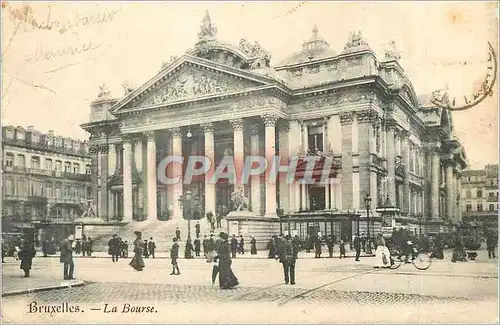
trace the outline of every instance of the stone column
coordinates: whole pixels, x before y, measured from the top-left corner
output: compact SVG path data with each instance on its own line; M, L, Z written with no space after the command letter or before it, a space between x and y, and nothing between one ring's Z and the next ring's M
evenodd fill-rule
M342 147L341 148L342 155L341 162L342 168L341 183L340 188L342 201L340 205L344 211L348 210L353 211L354 207L353 178L353 158L352 154L354 149L353 145L353 126L352 126L355 116L353 112L346 112L344 113L340 113L341 135L342 140L341 143Z
M402 139L402 150L403 162L405 169L403 180L403 201L402 199L403 207L403 212L408 213L410 212L410 188L409 183L410 161L410 154L409 141L408 136L409 138L409 132L403 130Z
M261 115L265 125L265 153L266 159L270 165L273 160L275 155L276 127L277 116L270 114ZM266 175L266 210L265 215L269 217L277 217L276 210L276 184L274 180L270 182L269 176L269 172Z
M117 157L116 148L114 144L109 144L108 155L108 176L111 176L115 174L117 166L116 167L117 161Z
M123 222L131 222L133 219L133 212L132 181L132 146L131 139L125 139L123 146Z
M324 190L325 188L325 209L328 210L330 209L330 179L329 179L326 181L329 183L325 184Z
M293 197L290 192L292 184L287 183L287 173L279 173L277 180L279 183L279 195L280 209L283 209L284 213L290 213L294 210L293 207ZM286 160L291 156L290 152L292 148L290 141L291 138L290 133L290 125L288 120L280 121L280 123L278 126L279 155L281 160Z
M305 185L302 181L300 184L301 198L301 209L303 210L307 210L308 207L307 202L306 183Z
M390 201L394 206L396 203L396 194L395 171L396 145L395 140L395 126L394 121L386 121L386 142L387 164L387 175L388 193Z
M176 163L172 167L172 177L179 177L179 182L168 186L172 186L173 198L172 204L173 208L172 219L182 219L182 209L179 205L179 199L183 193L183 185L182 164ZM172 138L172 155L182 157L182 134L180 128L175 128L170 130Z
M446 186L446 213L445 215L451 219L449 220L454 220L455 216L453 215L454 209L454 196L453 198L454 193L453 186L454 188L453 171L453 166L452 162L448 161L449 162L446 162L445 172Z
M255 215L260 215L261 207L260 209L261 201L261 190L260 192L261 187L260 183L261 175L252 175L250 179L251 203L251 209ZM253 124L250 126L251 134L251 156L260 156L259 139L259 125Z
M154 131L146 133L147 141L147 153L146 157L147 161L147 207L148 219L157 220L157 185L156 162L156 140L155 136Z
M431 203L431 215L433 219L439 219L440 213L440 185L441 177L440 162L440 158L436 148L430 152L431 164L431 195L430 199Z
M241 183L241 177L243 168L244 158L244 125L242 119L234 119L230 121L233 131L233 141L234 149L233 147L234 157L234 164L236 173L235 188L240 186L243 190L243 186Z
M210 211L215 215L216 209L216 184L210 181L214 171L216 167L215 164L215 156L214 133L214 127L213 123L207 123L201 125L204 131L204 135L205 155L208 158L212 165L210 171L205 174L205 212Z
M457 185L456 189L458 196L457 211L457 217L458 221L462 221L462 206L461 202L462 194L462 187L461 174L461 170L457 171L457 180L456 178ZM455 195L456 196L457 198L457 195Z
M89 151L91 158L91 193L92 199L94 204L96 204L96 209L97 209L98 187L100 183L99 179L100 177L98 170L99 172L99 146L97 145L92 145L89 147ZM64 168L64 166L61 167ZM63 189L60 190L63 191ZM97 210L96 213L97 215Z
M308 144L308 128L306 123L303 122L305 121L300 121L301 127L301 149L302 153L306 154L307 153L309 149Z

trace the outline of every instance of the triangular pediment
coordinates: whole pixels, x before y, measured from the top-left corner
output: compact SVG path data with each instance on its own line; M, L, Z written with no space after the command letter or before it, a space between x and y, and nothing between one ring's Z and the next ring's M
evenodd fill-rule
M225 67L219 64L215 64L206 60L187 56L183 56L164 69L156 76L138 89L129 94L115 105L112 110L114 114L131 109L135 109L143 107L150 107L166 105L173 103L198 99L219 95L231 94L256 89L273 84L271 82L257 75L250 74L246 71L239 70L231 67Z

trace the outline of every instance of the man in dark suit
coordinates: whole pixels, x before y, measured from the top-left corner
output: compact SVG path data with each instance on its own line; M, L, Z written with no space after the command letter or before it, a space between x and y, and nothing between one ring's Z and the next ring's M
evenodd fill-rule
M109 240L108 245L108 252L112 257L112 262L118 262L118 261L120 254L120 242L115 233L112 238L112 239Z
M283 265L285 284L289 283L294 286L295 282L295 267L298 251L292 240L290 234L286 235L284 240L281 240L278 246L277 253L277 257L282 264Z
M196 238L200 238L199 237L201 231L201 228L198 220L195 226Z
M488 253L488 258L496 258L495 253L495 248L497 245L497 240L494 234L490 232L487 236L487 240L486 241Z
M154 242L152 237L150 237L150 240L148 244L148 251L149 255L151 255L154 260L155 257L155 252L156 246L155 242Z
M73 244L73 237L71 234L70 236L62 241L60 245L60 262L65 264L64 265L64 280L72 280L74 279L73 275L74 271L74 264L72 255L73 251L72 242Z
M236 258L236 254L237 250L238 242L235 235L233 233L233 235L230 242L231 252L231 258Z
M353 241L353 246L356 252L355 261L359 261L359 259L361 251L361 239L356 235Z

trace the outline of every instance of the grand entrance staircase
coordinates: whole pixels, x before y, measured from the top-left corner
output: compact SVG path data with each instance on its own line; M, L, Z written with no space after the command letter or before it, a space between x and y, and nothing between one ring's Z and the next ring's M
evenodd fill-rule
M152 237L156 245L159 252L169 251L172 244L172 240L175 236L177 226L181 233L180 247L184 247L186 241L188 232L188 221L184 219L177 219L165 221L161 221L156 219L152 220L149 219L144 221L133 221L115 231L110 229L109 233L93 237L92 234L85 234L93 238L93 250L97 252L103 252L107 251L107 243L112 237L114 233L124 241L127 240L129 244L129 251L132 251L132 244L135 239L134 231L141 231L143 240L148 240ZM194 241L196 235L195 226L198 221L201 229L200 239L203 240L204 235L209 235L210 231L210 225L205 217L200 220L192 220L191 223L191 237ZM220 222L222 227L214 230L216 235L221 231L227 230L227 223L224 219Z

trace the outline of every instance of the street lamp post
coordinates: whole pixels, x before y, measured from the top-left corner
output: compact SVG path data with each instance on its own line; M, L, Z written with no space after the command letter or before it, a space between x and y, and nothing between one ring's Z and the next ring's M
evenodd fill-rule
M366 210L367 214L367 235L368 245L366 251L367 254L372 254L371 244L370 227L370 211L371 203L372 199L368 193L367 193L364 200Z

